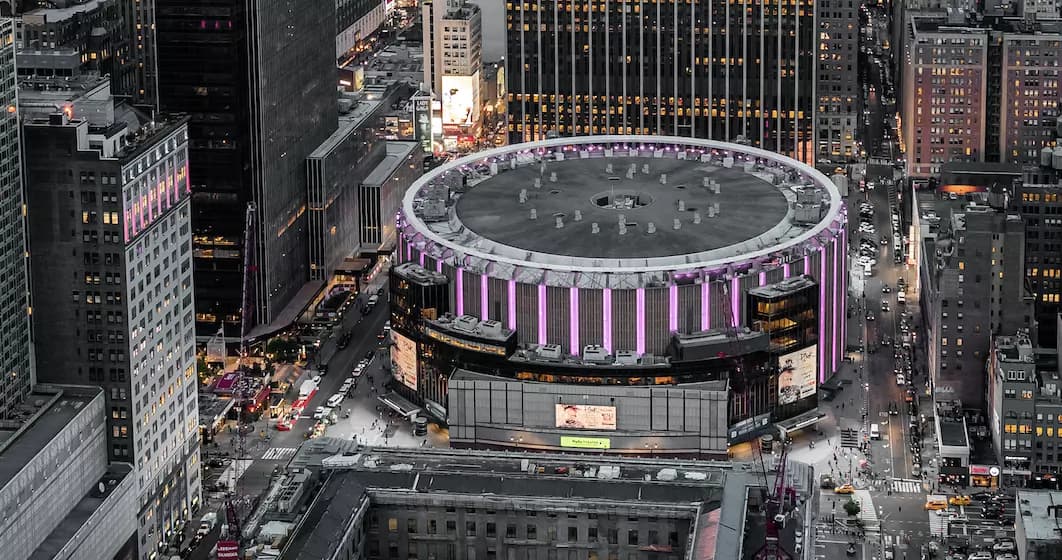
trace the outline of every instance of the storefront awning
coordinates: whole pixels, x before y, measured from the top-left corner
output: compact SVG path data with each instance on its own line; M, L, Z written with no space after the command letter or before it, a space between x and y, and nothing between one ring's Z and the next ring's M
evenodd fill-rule
M951 466L942 466L939 471L939 474L946 475L967 476L969 473L968 467L964 467L960 466L959 467Z
M789 432L801 429L815 424L824 418L827 415L817 409L810 411L788 419L777 423L776 425L783 437Z
M421 408L415 405L403 397L394 392L390 392L377 398L379 401L393 410L406 417L412 417L421 411Z

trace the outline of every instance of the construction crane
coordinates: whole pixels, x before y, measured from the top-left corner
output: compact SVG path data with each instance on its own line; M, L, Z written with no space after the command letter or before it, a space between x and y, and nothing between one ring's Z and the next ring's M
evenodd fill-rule
M788 446L783 440L780 455L776 464L776 475L773 486L766 498L764 506L766 521L766 534L764 544L755 555L755 560L792 560L792 555L783 549L779 541L780 529L783 524L784 516L783 506L787 497L792 494L792 490L786 486L786 481ZM763 474L766 480L766 469Z
M225 506L225 517L227 525L227 533L221 536L227 550L233 552L235 556L222 556L222 544L219 540L219 560L229 557L239 557L241 536L241 523L237 505L240 501L239 482L242 477L241 466L246 454L246 446L243 414L249 396L248 384L244 382L248 355L248 335L253 324L253 294L255 283L255 223L256 205L252 200L246 207L243 252L243 282L241 300L241 323L239 349L239 356L236 369L235 390L233 397L236 401L237 411L237 442L234 463L236 468L234 481L226 497Z

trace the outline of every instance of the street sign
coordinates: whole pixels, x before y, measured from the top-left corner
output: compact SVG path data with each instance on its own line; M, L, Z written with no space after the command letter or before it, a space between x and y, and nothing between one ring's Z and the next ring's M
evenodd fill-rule
M237 541L225 540L219 540L217 543L217 560L239 560L239 546Z

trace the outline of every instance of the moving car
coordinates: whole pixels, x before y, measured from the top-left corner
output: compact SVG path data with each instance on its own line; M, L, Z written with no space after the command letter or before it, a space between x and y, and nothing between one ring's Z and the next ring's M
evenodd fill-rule
M826 488L835 488L836 486L832 477L830 474L821 474L820 477L820 487L825 489Z
M327 409L323 406L318 406L315 410L313 417L314 419L319 420L325 417L327 413Z
M896 383L898 386L902 386L906 384L906 380L904 375L900 374L899 374L897 375L896 376Z
M942 499L932 499L934 500L929 500L924 504L924 509L928 511L940 511L945 510L949 507L946 501Z
M843 484L843 485L835 487L834 490L836 494L854 494L854 487L850 484Z
M961 506L966 506L971 504L971 497L967 495L957 495L955 496L951 496L948 501L950 505Z

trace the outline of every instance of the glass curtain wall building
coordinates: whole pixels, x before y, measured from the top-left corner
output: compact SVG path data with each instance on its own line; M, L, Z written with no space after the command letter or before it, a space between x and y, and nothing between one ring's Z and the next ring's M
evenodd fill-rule
M558 136L609 134L668 135L749 143L805 162L813 162L815 149L813 126L816 108L816 28L814 3L804 0L740 4L722 0L630 3L601 0L533 0L507 3L507 72L511 144Z
M0 79L3 85L0 92L5 110L0 121L0 204L0 218L4 226L0 229L0 275L2 282L0 305L0 334L4 343L0 356L0 418L4 418L4 411L15 411L15 405L29 393L33 380L30 361L31 351L29 319L24 210L21 170L19 120L18 116L14 34L14 20L3 17L0 21Z

